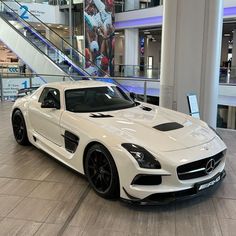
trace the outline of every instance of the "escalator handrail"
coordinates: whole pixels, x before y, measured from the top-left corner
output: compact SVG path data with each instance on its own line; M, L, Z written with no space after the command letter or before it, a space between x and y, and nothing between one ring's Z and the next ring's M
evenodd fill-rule
M25 38L26 41L31 44L31 47L32 45L35 49L40 50L41 53L45 56L51 61L55 64L56 64L59 69L65 73L65 77L66 76L70 78L70 80L74 80L71 76L60 68L49 56L34 45L23 33L19 31L11 24L3 17L1 17L2 19L3 20L12 28L19 34L24 38Z
M23 19L10 7L1 0L0 0L7 8L11 10L11 12L15 14L15 16L18 20L20 22L24 25L28 27L32 27L30 29L43 43L43 41L50 46L50 45L53 46L55 51L60 52L61 52L63 56L64 54L63 59L69 62L75 68L79 71L81 72L82 71L84 75L88 75L87 71L85 71L82 67L78 66L75 62L63 53L59 48L46 38L39 32L28 22ZM22 34L20 35L23 35L25 39L26 38L28 42L32 42L30 40ZM46 55L43 51L38 48L44 55ZM34 44L30 43L36 48ZM52 61L50 57L46 56ZM56 64L55 61L54 63ZM19 33L21 33L20 31ZM67 72L66 74L68 74Z
M36 16L32 13L30 11L26 10L26 12L33 16L36 19L44 26L51 31L56 35L64 42L71 47L73 51L74 51L78 54L85 58L87 57L81 52L75 49L70 43L65 40L57 33L43 22ZM92 60L88 59L89 62L94 66L99 69L99 71L103 72L105 74L103 75L111 76L108 74L95 64ZM11 2L14 2L19 5L22 6L18 1L14 0ZM14 11L18 16L17 12L16 12L9 7L12 11ZM4 2L5 1L1 0L0 1L4 3ZM41 34L41 33L36 30L37 32ZM30 25L34 28L31 24L28 25ZM60 48L59 51L61 51ZM7 5L6 3L5 5Z

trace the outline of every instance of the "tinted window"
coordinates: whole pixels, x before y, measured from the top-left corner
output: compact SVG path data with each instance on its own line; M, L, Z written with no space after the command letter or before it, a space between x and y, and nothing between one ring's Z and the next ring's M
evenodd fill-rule
M122 109L129 108L135 106L135 104L119 87L113 86L107 86L105 87L100 87L90 88L78 89L68 90L65 92L66 106L66 110L73 112L98 112L105 111Z
M53 88L45 87L42 92L40 96L39 101L41 103L46 100L51 100L55 101L55 102L58 106L59 108L60 106L60 93L58 89Z

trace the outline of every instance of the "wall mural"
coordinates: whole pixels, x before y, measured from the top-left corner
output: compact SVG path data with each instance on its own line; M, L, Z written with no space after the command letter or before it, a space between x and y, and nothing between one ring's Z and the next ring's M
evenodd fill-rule
M86 59L85 66L85 70L90 74L96 76L104 76L105 73L101 72L98 67L102 69L103 71L112 76L114 75L114 48L115 44L114 29L114 0L85 0L85 8L84 12L85 26L85 55ZM91 60L97 67L92 65Z

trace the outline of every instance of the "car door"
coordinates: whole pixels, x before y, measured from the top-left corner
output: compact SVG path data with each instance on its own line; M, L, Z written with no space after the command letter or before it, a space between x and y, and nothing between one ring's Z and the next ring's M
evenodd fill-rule
M29 120L31 124L31 127L33 127L34 131L48 140L58 145L58 146L62 146L63 142L63 139L60 132L60 119L63 111L61 108L61 101L60 92L58 89L50 87L45 87L41 93L38 100L32 100L29 105ZM43 108L42 105L45 101L53 101L57 106L57 108Z

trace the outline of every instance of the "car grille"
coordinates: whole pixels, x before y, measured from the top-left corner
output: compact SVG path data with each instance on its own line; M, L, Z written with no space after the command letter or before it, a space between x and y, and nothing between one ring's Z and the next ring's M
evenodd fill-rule
M224 156L224 154L225 153L221 152L217 154L208 158L193 162L183 165L179 166L177 169L178 178L181 180L185 180L197 178L205 176L209 174L219 165L222 160ZM212 164L212 166L210 162L214 163ZM211 168L208 167L210 166Z

